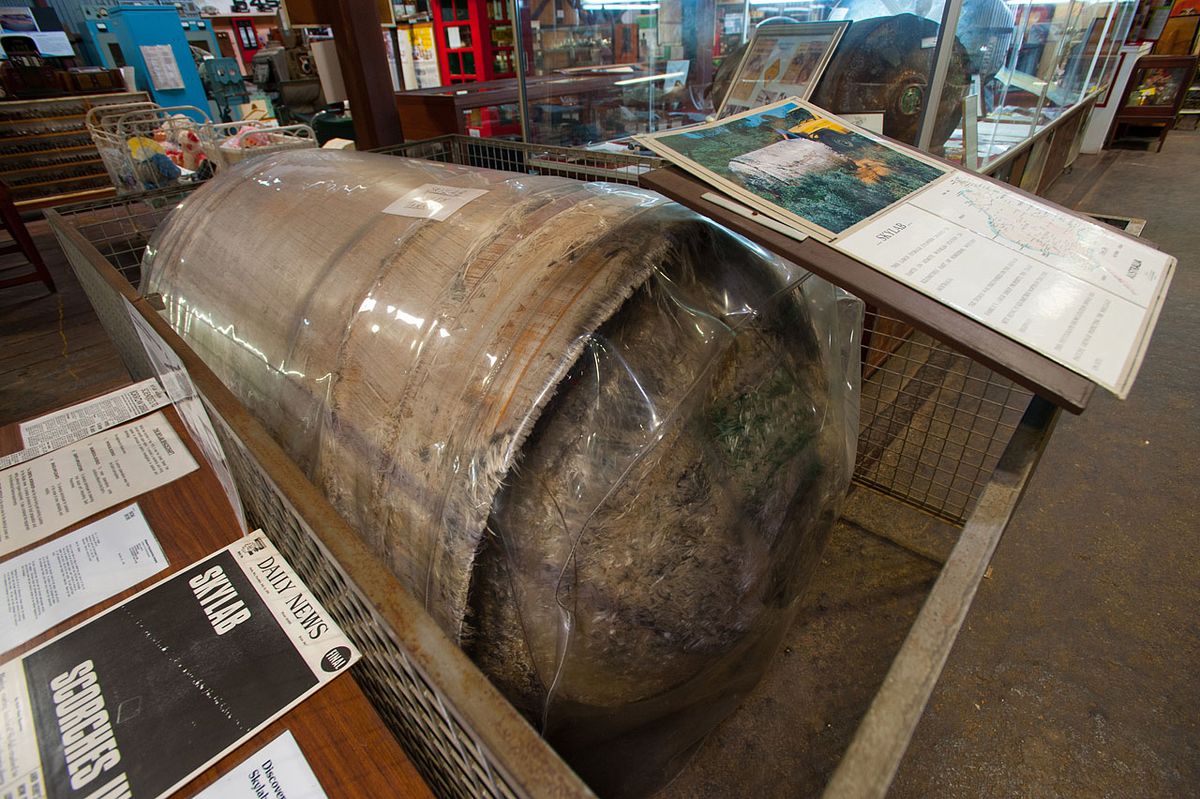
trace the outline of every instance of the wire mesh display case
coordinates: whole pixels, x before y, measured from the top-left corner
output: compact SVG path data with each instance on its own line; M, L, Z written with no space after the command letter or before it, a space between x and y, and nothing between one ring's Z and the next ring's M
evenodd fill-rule
M81 283L135 378L154 374L128 318L128 306L147 317L185 364L212 417L251 524L263 527L367 655L357 671L359 681L436 792L445 796L586 796L589 790L527 724L373 555L230 393L153 310L155 298L138 295L139 263L154 229L192 188L177 187L134 197L56 209L47 215ZM882 796L889 786L988 563L1030 477L1059 413L1054 406L947 344L875 308L868 315L863 346L863 387L854 492L884 509L884 525L901 504L940 521L954 539L939 576L856 728L850 720L849 745L823 791L825 796ZM521 172L636 184L639 174L660 165L654 158L454 137L388 148L390 154Z

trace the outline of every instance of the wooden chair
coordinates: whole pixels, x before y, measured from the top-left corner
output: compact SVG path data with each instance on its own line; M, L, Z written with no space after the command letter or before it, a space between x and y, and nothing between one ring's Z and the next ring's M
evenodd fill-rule
M9 233L12 239L12 243L0 246L0 255L22 252L34 271L9 278L0 278L0 289L39 281L45 284L49 292L54 294L57 290L51 275L24 224L7 187L0 182L0 223Z

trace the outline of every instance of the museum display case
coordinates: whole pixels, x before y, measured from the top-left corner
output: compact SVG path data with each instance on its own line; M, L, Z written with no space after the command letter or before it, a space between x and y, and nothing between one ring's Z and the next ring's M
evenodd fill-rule
M1032 158L1036 163L1046 154L1032 153L1058 124L1081 130L1090 104L1103 97L1119 64L1119 50L1137 13L1135 0L1075 0L1039 3L1032 0L972 0L926 3L841 0L723 3L700 0L586 0L579 4L517 0L512 31L516 73L511 80L490 82L489 89L504 88L507 100L438 130L564 146L612 147L611 141L712 119L732 96L734 111L752 107L757 96L765 103L799 87L817 105L888 136L987 173L1005 171L1006 159ZM833 48L808 60L814 65L797 84L797 63L784 45L799 39ZM1058 135L1058 139L1064 165L1073 160L1077 136ZM587 81L583 90L564 91L563 80ZM402 119L414 101L401 97ZM417 126L423 136L435 131Z
M528 78L523 85L530 100L525 122L539 143L573 145L609 140L647 131L627 111L629 101L622 79L635 80L646 73L631 68L615 77L611 72L590 70ZM516 79L511 78L398 93L396 100L407 138L413 140L450 134L462 134L485 138L520 139L522 135L521 88Z
M954 134L946 153L968 166L988 171L1004 156L1037 137L1109 85L1118 62L1118 50L1128 30L1136 5L1130 0L1087 2L1000 4L986 26L966 16L960 17L958 39L974 42L969 79L971 90L965 101L961 124Z

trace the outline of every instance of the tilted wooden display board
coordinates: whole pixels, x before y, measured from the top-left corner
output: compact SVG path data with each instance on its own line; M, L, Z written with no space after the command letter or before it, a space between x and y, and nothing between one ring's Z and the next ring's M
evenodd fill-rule
M1039 394L1072 411L1082 411L1095 383L1124 398L1137 374L1177 261L1126 235L992 179L968 173L927 154L867 132L794 97L714 123L638 137L643 144L682 167L642 175L641 184L669 196L960 349ZM710 193L713 187L730 198Z

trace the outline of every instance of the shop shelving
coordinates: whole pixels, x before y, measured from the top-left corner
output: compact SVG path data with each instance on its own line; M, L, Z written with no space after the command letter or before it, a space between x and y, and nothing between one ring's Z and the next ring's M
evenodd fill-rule
M515 65L513 23L508 17L507 4L502 0L431 0L436 47L441 75L450 84L484 81L515 76Z
M53 98L0 103L0 179L10 187L19 208L43 207L109 194L112 190L104 166L86 128L85 119L89 110L97 107L147 99L145 92L123 92L109 94Z

